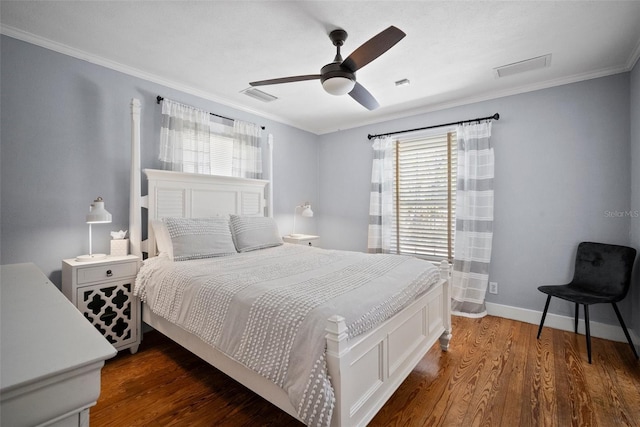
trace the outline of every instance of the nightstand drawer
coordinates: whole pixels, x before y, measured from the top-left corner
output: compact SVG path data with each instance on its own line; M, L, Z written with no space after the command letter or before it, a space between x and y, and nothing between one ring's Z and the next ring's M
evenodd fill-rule
M287 243L291 243L296 244L307 246L318 246L318 242L319 236L313 235L298 234L294 235L283 236L283 241Z
M77 269L77 281L78 285L99 281L112 280L135 276L137 272L137 262L128 262L124 263L115 264L111 263L100 266L86 267Z
M294 243L299 244L305 246L315 246L317 245L316 240L318 239L309 239L305 240L300 240Z

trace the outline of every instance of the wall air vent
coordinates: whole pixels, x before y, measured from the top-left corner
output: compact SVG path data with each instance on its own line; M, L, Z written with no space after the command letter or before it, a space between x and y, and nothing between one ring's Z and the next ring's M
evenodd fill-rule
M277 100L278 98L272 95L255 88L251 87L241 91L241 93L244 93L246 95L264 102L271 102Z
M551 62L551 54L541 56L506 65L494 68L494 74L495 78L500 78L517 74L538 69L549 67Z

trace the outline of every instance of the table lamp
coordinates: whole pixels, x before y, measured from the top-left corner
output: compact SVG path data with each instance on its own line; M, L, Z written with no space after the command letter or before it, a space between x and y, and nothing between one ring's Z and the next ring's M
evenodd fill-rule
M92 254L92 224L111 223L112 221L112 216L104 207L104 202L102 197L98 197L90 206L90 211L86 217L86 223L89 224L89 255L82 255L77 257L76 261L84 262L103 259L108 256L105 254Z
M302 209L301 215L304 217L313 217L313 212L311 208L310 202L306 202L302 205L296 206L294 209L294 219L292 233L289 235L292 237L299 237L303 235L301 234L296 234L295 231L295 226L297 213L298 209Z

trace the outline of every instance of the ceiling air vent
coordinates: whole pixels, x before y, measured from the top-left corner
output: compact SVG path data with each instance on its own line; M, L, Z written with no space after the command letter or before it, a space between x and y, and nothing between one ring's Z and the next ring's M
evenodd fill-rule
M494 68L494 72L495 78L500 78L538 69L549 67L551 60L551 53L546 55L537 57L506 65Z
M272 95L255 88L251 87L241 91L241 93L244 93L246 95L264 102L271 102L277 100L278 98Z

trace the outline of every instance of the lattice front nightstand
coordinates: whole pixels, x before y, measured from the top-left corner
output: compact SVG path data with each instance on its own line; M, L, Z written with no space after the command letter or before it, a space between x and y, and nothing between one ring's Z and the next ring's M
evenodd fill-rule
M125 256L110 256L104 259L90 262L79 262L74 259L67 259L62 261L62 290L64 294L80 311L105 337L117 350L130 349L131 353L136 353L140 344L141 332L140 301L133 296L133 288L140 261L138 257L131 255Z

